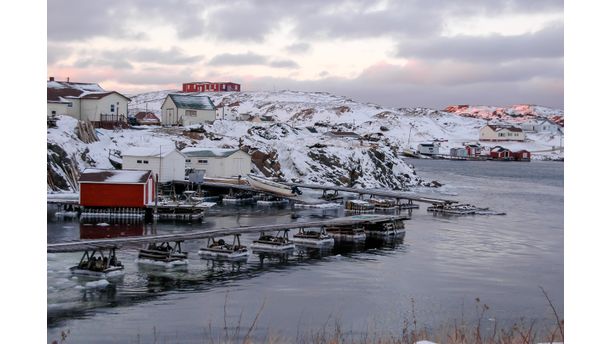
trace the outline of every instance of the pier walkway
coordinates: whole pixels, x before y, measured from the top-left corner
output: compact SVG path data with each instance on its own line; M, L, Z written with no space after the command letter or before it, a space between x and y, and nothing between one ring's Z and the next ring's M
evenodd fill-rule
M349 225L370 224L393 221L411 219L408 216L369 215L358 215L322 221L296 222L282 224L259 226L252 226L225 228L175 234L154 235L91 240L82 240L51 244L47 244L47 253L76 252L97 249L118 248L124 245L131 244L158 242L170 242L221 237L238 234L291 230L289 229L324 227Z

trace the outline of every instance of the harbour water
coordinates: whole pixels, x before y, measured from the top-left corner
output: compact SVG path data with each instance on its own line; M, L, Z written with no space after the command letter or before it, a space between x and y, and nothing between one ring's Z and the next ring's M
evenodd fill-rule
M405 320L415 318L420 326L435 328L462 318L472 322L476 317L477 298L488 305L486 325L536 321L536 326L547 326L554 318L540 287L545 289L559 313L563 314L563 162L524 162L409 160L423 179L441 182L443 187L414 190L422 194L454 199L506 213L502 216L461 216L435 215L426 211L426 204L412 211L403 239L389 241L369 240L362 244L335 246L330 250L298 249L288 255L251 255L246 262L228 262L200 259L196 252L206 241L189 241L184 244L190 259L188 267L179 271L146 268L135 264L138 246L122 248L117 255L125 266L125 276L104 286L72 277L67 269L79 261L81 253L49 254L47 275L48 317L48 340L59 339L61 331L70 330L69 338L75 342L99 343L200 342L216 341L237 328L243 336L259 314L252 336L263 340L267 335L290 340L315 332L328 331L337 324L358 338L367 332L400 335ZM49 213L47 234L49 243L80 239L124 235L160 234L200 230L210 228L305 221L344 216L343 209L300 209L248 206L220 206L211 210L202 223L159 222L155 224L131 223L82 223L75 219L59 220ZM249 233L241 238L248 245L258 235Z

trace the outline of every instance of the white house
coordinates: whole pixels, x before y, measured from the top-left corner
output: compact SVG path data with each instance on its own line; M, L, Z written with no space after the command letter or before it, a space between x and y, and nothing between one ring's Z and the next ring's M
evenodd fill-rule
M216 108L208 96L197 94L168 94L161 107L162 121L162 125L185 125L200 124L206 122L213 122L216 118Z
M180 152L173 147L160 147L132 147L122 152L122 169L145 170L150 170L155 175L156 173L159 177L159 182L167 182L175 180L185 180L186 157Z
M104 122L126 122L128 108L129 98L115 91L106 91L97 84L93 83L60 82L51 77L47 83L47 116L62 115L70 116L83 121L88 120L92 122L95 126L99 126Z
M435 143L423 143L418 145L418 151L420 154L427 155L438 155L439 153L439 145Z
M525 134L521 128L516 127L509 125L490 125L488 124L480 129L480 133L479 137L480 141L525 141Z
M526 132L545 133L555 134L563 131L562 127L558 124L548 119L531 119L521 124L521 128Z
M251 172L251 159L250 155L239 149L204 148L192 147L188 147L181 151L186 157L186 167L188 171L204 171L204 176L209 177L222 177L245 176Z

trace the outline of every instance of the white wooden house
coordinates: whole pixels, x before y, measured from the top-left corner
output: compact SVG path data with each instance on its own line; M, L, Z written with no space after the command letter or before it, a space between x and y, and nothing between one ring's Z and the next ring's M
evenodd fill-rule
M56 81L52 77L47 83L47 116L67 115L80 120L92 122L96 127L105 122L126 122L127 119L129 98L116 91L106 91L97 84L93 83L64 82Z
M480 141L525 141L525 134L522 129L514 126L508 125L490 125L488 124L480 129L480 133L479 137Z
M251 159L250 155L241 150L237 149L207 148L189 147L181 151L186 157L186 167L188 172L193 171L203 171L205 177L226 177L245 176L251 172Z
M216 118L216 108L208 96L197 94L168 94L161 106L162 125L182 125L186 126L196 124L201 124L207 122L213 122Z
M173 147L160 147L132 147L122 152L122 169L145 170L151 170L154 175L158 174L159 182L167 182L175 180L185 180L186 158L184 155Z

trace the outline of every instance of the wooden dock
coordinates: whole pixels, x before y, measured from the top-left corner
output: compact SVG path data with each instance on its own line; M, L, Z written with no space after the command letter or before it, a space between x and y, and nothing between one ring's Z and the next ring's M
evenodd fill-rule
M367 215L354 215L356 216L345 217L323 221L299 222L295 222L283 224L260 226L252 226L225 228L175 234L155 235L135 237L128 237L92 240L81 240L68 242L49 244L47 246L47 253L76 252L97 249L117 248L129 244L134 244L156 242L169 242L202 239L238 234L279 231L302 228L310 228L334 226L366 224L370 224L400 220L409 220L410 216Z

